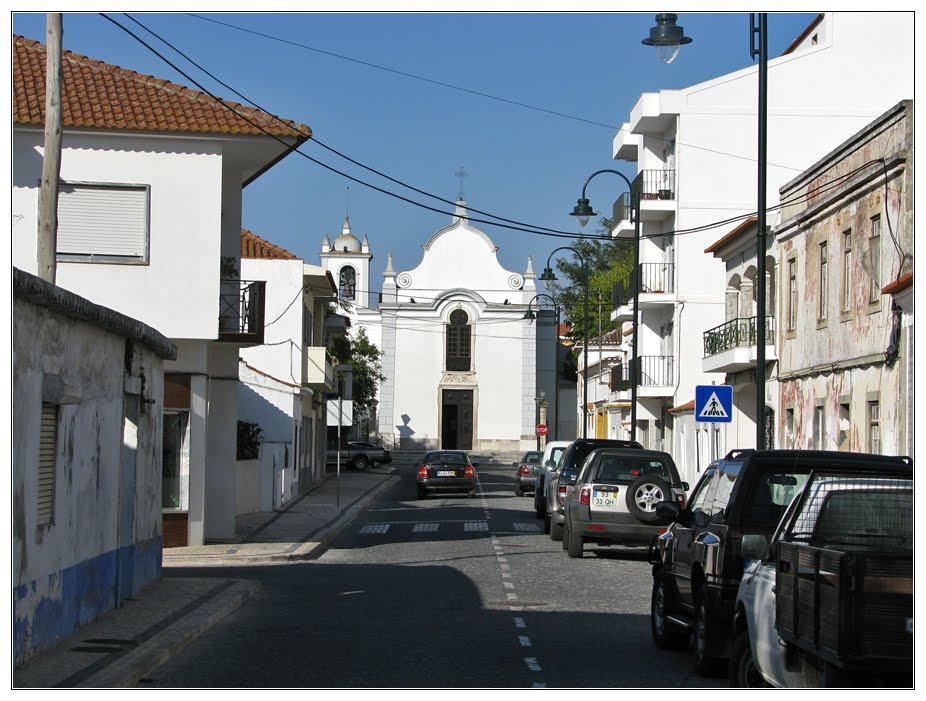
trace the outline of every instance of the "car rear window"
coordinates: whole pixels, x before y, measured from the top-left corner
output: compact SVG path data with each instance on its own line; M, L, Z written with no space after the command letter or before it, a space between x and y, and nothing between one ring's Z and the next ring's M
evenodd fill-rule
M457 453L443 452L445 453L433 453L429 455L428 462L430 464L467 464L466 458L463 454Z
M600 460L595 481L629 485L641 476L656 476L671 483L672 478L670 469L666 461L656 458L643 458L603 455Z
M524 462L531 464L539 464L542 458L543 452L528 452L524 458Z

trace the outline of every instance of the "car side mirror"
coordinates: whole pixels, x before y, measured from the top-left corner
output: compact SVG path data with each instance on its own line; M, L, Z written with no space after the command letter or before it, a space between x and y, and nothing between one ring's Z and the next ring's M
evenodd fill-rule
M511 466L518 467L519 465L519 463L517 462L513 462L512 461Z
M661 501L656 503L655 507L655 511L658 517L664 520L671 521L677 521L682 511L678 504L672 501Z
M756 534L747 534L742 537L741 548L741 555L744 560L765 560L768 553L769 547L764 536Z
M544 464L544 466L548 469L555 470L556 466L556 464L552 459L548 459Z
M471 464L475 469L475 467L479 467L479 463L475 462L472 462Z
M684 482L681 482L681 488L687 492L691 489L688 482Z

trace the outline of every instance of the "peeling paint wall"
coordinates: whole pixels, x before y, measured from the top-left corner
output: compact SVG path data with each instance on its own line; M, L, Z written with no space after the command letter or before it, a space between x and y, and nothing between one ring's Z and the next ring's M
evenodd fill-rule
M108 310L71 295L82 304L79 319L31 296L15 295L13 327L13 549L14 659L17 664L90 622L161 575L161 410L163 403L163 356L107 327ZM43 398L58 407L52 523L38 524L38 467ZM43 378L59 377L65 392L52 401L43 389Z
M783 220L776 232L779 243L780 283L778 296L780 328L780 410L777 417L780 448L809 448L904 454L907 444L908 383L904 370L909 344L901 343L894 358L888 351L893 331L900 331L900 315L893 310L893 297L880 293L881 287L912 270L913 240L912 213L912 103L904 100L782 188ZM796 296L789 300L791 261L796 265ZM872 407L877 407L877 422L873 421ZM788 319L793 312L795 323L789 328ZM825 274L820 263L825 254Z

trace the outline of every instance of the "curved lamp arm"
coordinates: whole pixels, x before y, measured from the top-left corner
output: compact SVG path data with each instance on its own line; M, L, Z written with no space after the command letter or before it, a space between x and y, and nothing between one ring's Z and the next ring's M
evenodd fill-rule
M612 169L602 169L590 175L583 186L581 196L571 214L576 217L580 226L584 228L588 223L592 216L597 216L597 213L593 211L589 201L586 197L586 189L591 180L602 173L609 173L617 175L625 181L631 194L631 199L635 202L633 185L630 181L624 174ZM634 218L636 215L636 207L632 203L631 213Z

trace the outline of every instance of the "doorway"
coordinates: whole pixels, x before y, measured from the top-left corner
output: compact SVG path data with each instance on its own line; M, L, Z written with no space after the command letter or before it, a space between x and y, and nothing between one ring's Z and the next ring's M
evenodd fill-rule
M473 441L473 390L442 390L441 423L441 447L444 449L471 450Z

